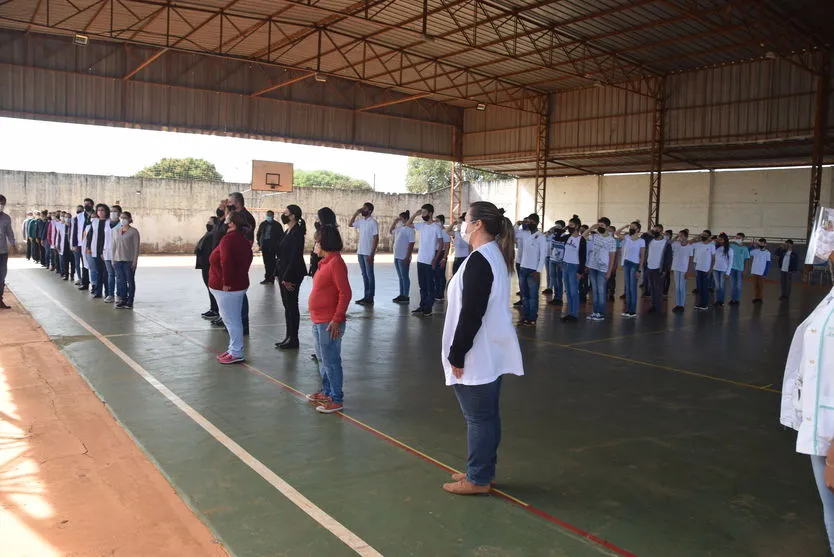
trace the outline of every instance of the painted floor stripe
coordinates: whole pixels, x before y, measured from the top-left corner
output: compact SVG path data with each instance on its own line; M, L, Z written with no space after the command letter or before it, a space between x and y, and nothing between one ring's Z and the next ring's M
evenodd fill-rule
M537 516L621 557L637 557L637 555L610 542L546 512L499 489L493 489L491 493L528 511ZM342 412L337 412L339 417L411 454L420 458L450 473L459 472L456 469L365 423ZM140 310L134 310L134 312L180 336L185 340L209 352L217 354L211 347L193 338L181 331L171 327ZM304 393L255 367L243 361L242 366L287 391L306 401L306 397Z
M35 286L42 294L98 340L179 409L300 509L359 555L373 557L382 555L363 540L317 506L228 436L192 407L174 393L93 327L39 287Z

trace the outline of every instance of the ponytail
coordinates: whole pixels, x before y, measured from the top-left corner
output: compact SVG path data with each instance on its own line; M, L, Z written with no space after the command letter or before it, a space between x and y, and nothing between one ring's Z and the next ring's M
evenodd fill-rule
M508 269L509 274L512 274L515 268L515 230L511 221L505 217L501 217L499 232L496 239Z
M298 220L297 226L299 226L301 232L303 236L306 236L306 232L307 230L306 225L306 221L303 218Z

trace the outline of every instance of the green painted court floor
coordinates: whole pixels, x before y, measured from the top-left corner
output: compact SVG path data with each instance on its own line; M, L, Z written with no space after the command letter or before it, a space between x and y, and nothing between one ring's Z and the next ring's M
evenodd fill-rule
M208 302L198 271L186 268L140 268L135 312L115 310L38 267L11 270L8 281L15 294L188 503L236 556L357 555L356 551L264 478L274 474L359 541L385 556L596 556L600 555L821 557L826 554L821 509L807 458L794 454L795 435L778 424L782 369L794 329L825 292L797 287L790 303L779 303L777 287L767 286L765 304L754 308L747 292L741 307L664 316L643 315L637 320L562 325L554 309L543 305L538 328L520 330L526 376L505 380L502 401L503 432L497 482L504 495L464 498L448 495L439 488L449 475L444 466L461 470L465 461L465 427L453 392L445 386L439 361L443 310L428 319L413 318L408 307L391 304L397 288L392 265L377 264L377 304L372 310L351 305L343 350L347 417L318 415L298 393L317 391L319 381L305 309L310 281L302 287L302 350L280 354L272 345L284 337L283 313L277 288L258 285L260 270L253 267L250 292L251 335L246 342L249 367L222 367L213 356L226 348L226 335L200 318ZM162 391L181 401L241 450L232 451ZM361 286L358 268L350 264L352 285Z

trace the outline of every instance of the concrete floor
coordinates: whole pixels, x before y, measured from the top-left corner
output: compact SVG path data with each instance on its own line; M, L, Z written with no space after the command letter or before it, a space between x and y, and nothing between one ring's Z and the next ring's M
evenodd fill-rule
M257 285L262 268L251 269L251 333L247 345L248 367L224 368L213 357L226 348L226 335L198 317L208 304L198 271L185 267L145 266L140 262L136 311L117 311L38 268L15 264L8 280L16 295L190 505L203 518L233 554L241 556L374 554L352 549L280 492L250 457L283 480L359 540L383 555L563 556L628 555L651 556L825 556L820 506L807 459L793 453L795 436L778 424L782 370L793 330L825 292L797 287L790 303L779 303L777 286L768 285L764 305L753 307L748 284L742 306L697 314L689 307L685 315L642 315L635 321L559 323L558 313L545 305L537 329L519 330L527 375L505 381L502 406L504 432L497 480L503 495L475 498L452 497L439 490L450 468L461 469L465 461L465 428L453 393L444 386L439 357L443 315L423 320L409 316L409 308L388 302L396 293L396 276L390 263L377 264L377 305L370 311L352 304L343 348L347 416L318 416L298 393L316 391L319 382L303 300L300 353L277 353L272 343L283 338L283 315L277 288ZM240 450L231 451L173 400L177 399L213 425ZM357 265L349 265L355 291L362 284ZM304 301L311 285L306 280L301 292Z

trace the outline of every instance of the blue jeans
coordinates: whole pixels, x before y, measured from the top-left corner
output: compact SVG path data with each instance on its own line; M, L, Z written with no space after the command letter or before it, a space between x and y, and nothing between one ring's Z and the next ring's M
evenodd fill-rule
M106 271L103 258L93 257L91 255L90 259L91 267L90 271L91 277L91 282L93 286L92 293L96 296L101 296L103 288L103 283L107 280Z
M696 283L698 291L698 307L709 307L710 289L709 291L710 277L711 273L704 271L696 271Z
M567 313L575 317L578 316L579 306L579 280L577 276L579 266L577 264L562 262L563 278L568 307Z
M370 260L370 256L366 255L359 255L358 258L359 264L363 279L364 287L364 293L363 300L373 301L375 294L375 278L373 261Z
M811 456L812 467L815 479L823 506L825 527L827 532L830 551L834 556L834 494L826 487L824 479L825 463L825 457L821 456Z
M410 282L410 263L400 259L396 259L394 261L399 281L399 296L409 297L411 283Z
M543 272L547 272L546 288L552 290L554 285L554 278L550 270L550 258L548 255L545 259L545 264Z
M468 481L481 486L487 486L495 478L497 459L497 452L501 437L501 424L499 407L502 378L500 377L492 383L472 386L458 384L452 385L467 425L467 446L468 452L466 472Z
M630 261L625 261L623 266L624 270L625 279L626 313L632 314L636 313L638 288L637 281L637 270L639 266L638 264Z
M552 279L553 299L556 300L561 300L563 296L563 287L564 283L563 274L562 262L558 262L550 261L548 271L549 282Z
M726 281L725 272L721 271L713 271L713 279L715 291L715 301L723 304L725 302L726 292Z
M130 261L114 261L115 272L117 279L119 296L120 295L123 303L131 308L133 305L135 294L135 272Z
M686 302L686 273L682 271L674 271L675 279L675 292L676 306L684 307Z
M114 266L113 261L109 260L104 260L107 276L106 280L104 281L105 289L105 296L113 296L114 294L116 282L116 274Z
M220 316L223 320L229 335L229 343L227 351L235 357L243 357L244 341L242 315L242 308L243 300L246 290L232 291L228 292L221 290L210 289L217 300Z
M601 271L594 269L590 269L589 274L589 278L592 290L593 312L604 316L606 310L607 288L606 272Z
M731 285L730 290L730 297L731 301L740 301L742 291L743 275L743 270L732 270L730 276L730 281Z
M420 307L425 310L430 310L433 308L436 294L434 290L435 286L434 273L433 267L429 264L422 263L418 262L417 266L418 274L418 280L420 292Z
M76 280L81 282L82 278L82 270L83 272L81 260L82 255L80 250L78 251L74 251L72 252L75 262Z
M339 327L339 335L338 339L332 339L330 333L327 329L329 323L312 324L315 348L315 352L319 363L319 370L322 382L321 392L330 397L334 403L343 403L343 371L341 359L341 342L347 325L343 321Z
M540 277L536 278L534 270L521 267L519 277L519 285L522 297L522 318L527 321L536 321L538 316Z

